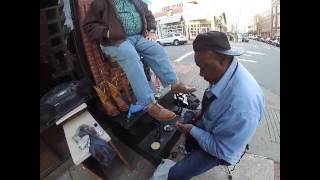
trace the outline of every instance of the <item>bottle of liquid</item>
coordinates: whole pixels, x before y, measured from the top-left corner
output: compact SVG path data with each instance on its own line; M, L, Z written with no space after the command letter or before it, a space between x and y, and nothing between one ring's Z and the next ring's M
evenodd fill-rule
M97 123L94 123L94 127L96 131L99 136L103 135L104 131Z

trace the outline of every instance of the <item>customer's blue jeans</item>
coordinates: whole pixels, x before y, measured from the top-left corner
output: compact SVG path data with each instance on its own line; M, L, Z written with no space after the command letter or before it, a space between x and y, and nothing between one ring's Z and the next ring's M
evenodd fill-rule
M168 180L188 180L195 176L199 175L216 166L221 165L230 165L223 160L222 160L210 155L200 148L199 148L195 150L194 150L186 155L182 160L177 162L174 166L170 168L168 176Z
M105 47L101 46L102 50L105 54L115 58L125 72L127 76L138 102L145 105L155 100L154 93L149 85L146 77L141 63L139 54L143 57L145 61L150 67L159 79L164 87L173 84L177 81L176 75L169 61L169 59L162 47L158 43L151 41L147 40L141 35L128 36L127 40L118 45Z

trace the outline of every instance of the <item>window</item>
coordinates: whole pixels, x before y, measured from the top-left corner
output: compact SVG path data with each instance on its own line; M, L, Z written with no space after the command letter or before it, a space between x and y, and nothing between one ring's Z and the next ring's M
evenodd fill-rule
M272 14L275 14L275 7L273 7L272 10Z
M273 28L276 28L276 16L273 16L273 26L272 24Z
M281 4L277 5L277 13L280 13L280 5Z
M277 27L280 28L280 15L277 15Z

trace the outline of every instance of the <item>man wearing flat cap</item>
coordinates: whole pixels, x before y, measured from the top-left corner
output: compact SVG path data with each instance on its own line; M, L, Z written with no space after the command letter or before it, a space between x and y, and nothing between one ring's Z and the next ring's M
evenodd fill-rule
M212 168L219 165L235 165L240 159L244 153L246 148L255 132L262 115L264 108L264 99L262 91L253 76L240 64L235 56L240 56L243 52L239 50L231 48L227 37L224 33L216 31L211 31L197 36L193 43L194 55L196 65L200 68L200 75L210 84L204 93L202 101L202 108L200 113L196 113L193 119L184 124L177 122L176 127L186 135L186 145L187 155L170 169L168 176L168 180L186 180L203 173Z

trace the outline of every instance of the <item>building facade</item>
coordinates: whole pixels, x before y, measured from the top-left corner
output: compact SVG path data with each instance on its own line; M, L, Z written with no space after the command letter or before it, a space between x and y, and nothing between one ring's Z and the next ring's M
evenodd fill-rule
M227 31L227 25L226 27L227 23L225 13L220 14L222 15L214 16L214 23L213 23L215 27L213 29L217 30L218 31L226 33Z
M262 12L261 19L261 36L265 38L270 37L271 37L271 22L272 24L271 20L271 16L270 9L267 9L263 14Z
M272 37L279 37L280 35L280 0L272 0L271 3L272 11L271 9L272 23Z
M184 35L186 35L185 28L184 30L185 23L183 17L183 3L180 3L170 6L163 7L161 11L153 14L157 23L157 32L156 32L158 37L162 37L168 34L175 33L180 33Z
M271 37L272 32L271 23L272 25L271 17L271 13L270 9L267 9L266 11L260 14L255 15L253 19L253 26L252 31L254 35L256 35L264 37L264 38Z
M223 32L227 32L226 22L226 17L224 13L220 13L220 14L213 10L208 8L204 10L205 4L201 2L195 1L189 1L185 0L173 5L163 7L161 11L153 14L155 17L157 24L157 36L160 38L166 36L167 34L178 33L182 34L188 38L186 39L193 40L200 33L207 32L213 30L221 31Z

